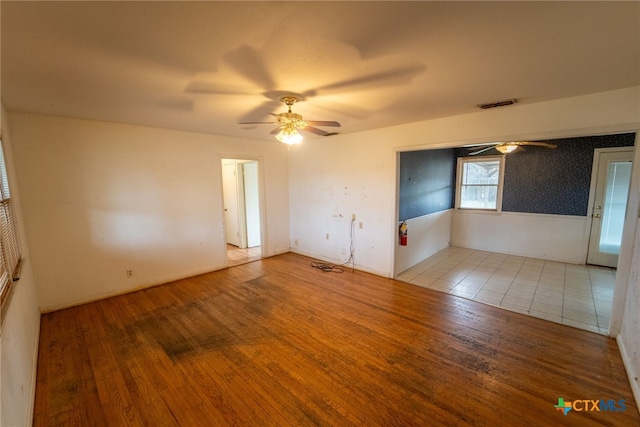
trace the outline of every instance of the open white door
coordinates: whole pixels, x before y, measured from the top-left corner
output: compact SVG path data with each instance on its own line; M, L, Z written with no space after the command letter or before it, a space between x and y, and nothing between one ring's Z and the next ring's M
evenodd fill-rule
M223 195L224 211L224 217L227 243L241 248L240 220L239 218L238 199L238 191L236 165L236 161L228 162L223 161L222 168Z
M593 163L597 170L596 186L592 214L592 223L587 261L590 264L612 267L617 267L618 259L622 237L622 232L628 197L631 174L633 155L633 149L622 149L615 151L597 152Z

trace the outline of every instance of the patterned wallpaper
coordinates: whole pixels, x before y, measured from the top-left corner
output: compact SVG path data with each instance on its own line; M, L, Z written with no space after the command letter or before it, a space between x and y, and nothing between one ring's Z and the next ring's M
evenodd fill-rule
M582 216L587 216L587 211L594 152L595 148L634 146L635 133L560 139L547 141L557 145L556 150L539 147L522 147L507 156L505 164L505 174L502 211Z

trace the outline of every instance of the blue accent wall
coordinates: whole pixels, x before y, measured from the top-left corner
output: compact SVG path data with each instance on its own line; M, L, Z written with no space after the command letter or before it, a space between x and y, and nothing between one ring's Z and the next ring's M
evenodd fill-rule
M399 216L400 221L450 209L454 206L454 199L456 156L454 149L442 149L438 150L426 150L400 153Z
M587 212L594 153L595 148L634 146L635 133L561 139L545 141L558 145L556 149L530 146L521 148L506 156L502 211L532 213L585 216Z

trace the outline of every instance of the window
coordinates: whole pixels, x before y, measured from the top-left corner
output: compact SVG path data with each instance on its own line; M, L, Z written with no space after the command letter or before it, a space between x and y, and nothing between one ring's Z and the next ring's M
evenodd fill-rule
M13 282L18 279L20 266L20 252L15 225L5 163L3 149L1 139L0 141L0 306L4 303L9 294Z
M457 177L456 207L460 209L474 209L500 211L501 206L504 160L504 156L487 156L479 158L458 158Z

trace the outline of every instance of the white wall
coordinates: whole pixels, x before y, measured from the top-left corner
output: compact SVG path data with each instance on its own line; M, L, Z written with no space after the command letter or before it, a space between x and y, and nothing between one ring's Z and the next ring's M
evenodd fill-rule
M352 214L356 214L354 239L356 268L385 276L393 269L390 248L393 243L388 233L390 226L395 220L394 200L393 195L395 183L395 155L389 143L375 138L375 131L349 136L335 136L312 140L304 140L300 145L291 147L289 158L291 222L291 251L327 261L338 263L346 261L349 255L351 222Z
M16 284L0 334L0 354L1 362L0 378L1 390L0 401L1 405L0 426L26 426L32 424L36 381L36 373L40 320L40 315L30 261L27 257L24 262L20 280Z
M474 212L459 210L453 212L451 240L451 245L474 249L579 264L584 264L586 260L589 235L590 222L587 217L504 212L499 213L491 212Z
M262 255L272 256L289 250L287 151L283 144L102 122L9 112L9 123L12 128L18 184L23 196L24 217L33 263L33 269L41 308L46 311L76 304L135 289L225 267L226 263L226 247L223 233L221 159L251 157L261 160L267 221ZM133 270L133 277L127 278L126 270Z
M356 267L385 276L393 276L397 241L397 181L396 158L397 152L423 149L452 147L470 143L510 140L553 138L602 134L634 130L640 128L640 87L619 90L534 104L519 104L509 107L352 134L308 140L290 150L290 166L291 246L294 251L329 261L345 259L341 254L348 245L348 223L353 212L357 214L357 221L363 221L363 229L356 228ZM328 232L330 239L324 238Z
M36 369L40 318L40 314L32 270L32 263L25 235L24 223L22 219L21 195L16 185L16 179L10 129L6 120L6 113L2 107L2 122L3 144L12 194L12 201L18 229L18 236L21 246L23 264L20 281L16 282L7 306L0 332L0 426L26 426L32 424L36 379Z
M452 226L452 220L453 210L446 210L415 218L406 221L408 230L407 236L408 240L407 246L402 246L398 245L395 254L395 275L397 275L450 245L450 238Z

